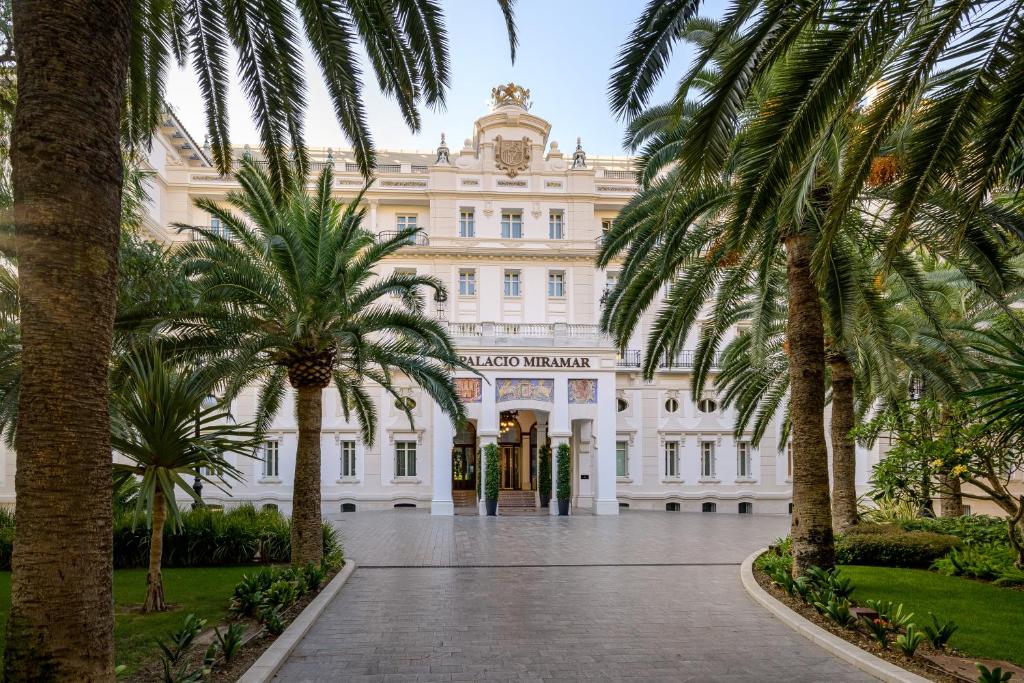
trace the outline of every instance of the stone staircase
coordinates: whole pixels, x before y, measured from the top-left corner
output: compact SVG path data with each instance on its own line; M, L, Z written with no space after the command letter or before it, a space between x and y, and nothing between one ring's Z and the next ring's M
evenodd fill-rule
M473 508L477 505L476 492L472 490L454 490L452 493L455 508L466 507Z
M499 494L499 515L502 510L511 511L527 511L536 509L535 494L533 491L524 491L502 490Z

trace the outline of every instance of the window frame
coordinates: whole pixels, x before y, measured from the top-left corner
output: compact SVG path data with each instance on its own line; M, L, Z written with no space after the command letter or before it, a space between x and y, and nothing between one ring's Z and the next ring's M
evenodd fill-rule
M565 223L563 210L551 210L549 213L549 240L565 240Z
M395 215L395 224L396 230L401 230L409 228L419 228L418 221L418 214L401 213Z
M550 270L548 273L548 281L547 292L549 298L556 298L561 299L566 297L566 272L563 270Z
M413 478L417 476L417 442L414 440L397 440L394 442L395 464L395 478Z
M353 479L357 478L357 457L356 444L355 440L349 439L340 439L339 444L340 470L340 475L342 479Z
M502 210L500 221L501 235L502 239L523 239L523 212L520 210Z
M716 442L713 440L700 440L700 475L702 479L714 479L716 476Z
M475 209L471 208L460 208L459 215L459 238L470 238L475 237Z
M458 286L459 296L466 297L474 297L477 295L476 280L476 269L468 268L470 269L459 269L458 274Z
M521 298L522 294L522 283L521 270L517 269L506 269L503 274L503 294L504 298ZM514 283L514 293L511 292L512 286Z
M680 450L678 441L664 441L663 454L664 475L668 479L676 479L680 478L679 457Z
M627 478L629 475L629 440L616 440L616 476L619 478Z
M261 480L278 480L280 477L280 439L265 439L260 448L263 455L262 461ZM268 466L272 463L273 464L272 471ZM272 450L272 459L269 458Z
M737 459L737 479L753 479L752 464L752 449L749 441L736 441Z

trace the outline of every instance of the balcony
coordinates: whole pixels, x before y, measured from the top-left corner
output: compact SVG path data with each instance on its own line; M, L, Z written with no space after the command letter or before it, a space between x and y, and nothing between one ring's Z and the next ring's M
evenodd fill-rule
M423 232L418 232L408 237L407 244L411 246L421 246L419 247L429 246L429 238L427 234ZM393 230L391 231L383 231L377 234L378 241L383 242L396 238L402 231Z
M689 349L680 351L671 360L667 357L661 359L658 365L659 369L669 371L692 370L694 365L695 350ZM616 363L618 368L641 368L643 361L643 352L639 349L629 349L621 354ZM712 361L712 369L720 369L721 355L716 354Z
M578 347L608 347L610 343L606 336L601 333L598 326L590 324L554 323L478 322L447 322L448 332L459 346L479 346L488 347L521 346Z

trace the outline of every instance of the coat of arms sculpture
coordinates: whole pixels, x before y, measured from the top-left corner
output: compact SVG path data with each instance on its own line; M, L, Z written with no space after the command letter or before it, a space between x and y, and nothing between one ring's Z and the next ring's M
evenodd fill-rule
M525 136L520 140L505 140L500 136L495 137L495 162L498 169L505 171L511 179L529 168L531 154L529 138Z

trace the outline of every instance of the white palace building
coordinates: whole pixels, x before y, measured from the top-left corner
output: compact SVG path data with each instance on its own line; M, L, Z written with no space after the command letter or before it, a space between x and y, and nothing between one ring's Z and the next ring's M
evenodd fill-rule
M383 389L375 391L380 419L374 444L362 443L356 423L344 419L335 390L325 389L322 446L322 498L325 513L416 507L441 515L475 511L478 447L497 442L501 465L501 509L537 507L538 444L571 445L573 511L617 515L621 508L729 513L788 513L791 499L789 453L770 432L757 448L733 434L734 413L720 407L713 390L694 401L690 392L691 350L662 366L651 383L644 380L638 365L652 317L645 320L626 352L620 355L597 327L604 294L617 277L616 266L598 270L594 262L603 233L637 189L629 158L585 154L578 140L565 152L551 136L551 125L529 109L528 92L511 84L494 89L492 110L477 120L461 148L440 147L428 152L378 150L376 180L364 196L367 228L382 235L413 225L425 231L384 268L435 275L448 285L447 300L433 302L466 361L483 376L462 373L455 379L470 418L458 432L426 394L409 381L403 391L416 419L412 425ZM170 114L155 137L149 159L153 172L149 226L154 238L169 243L193 238L170 227L175 223L211 226L211 218L192 204L197 196L220 198L238 185L215 171L206 152ZM226 496L207 486L204 501L229 506L245 501L289 511L297 432L289 401L274 423L258 459L241 458L238 463L246 478ZM330 159L333 164L338 198L353 199L364 183L349 151L311 148L314 172ZM256 392L242 395L231 409L240 421L252 417ZM13 501L13 454L7 453L0 496ZM857 467L861 485L879 454L859 448Z

